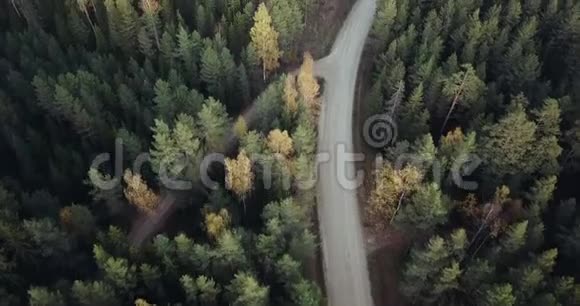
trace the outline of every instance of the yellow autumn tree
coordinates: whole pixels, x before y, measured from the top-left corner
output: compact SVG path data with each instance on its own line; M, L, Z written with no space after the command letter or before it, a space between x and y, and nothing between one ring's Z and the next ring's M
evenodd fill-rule
M318 114L320 106L318 97L320 88L317 80L314 75L314 61L311 55L308 52L304 54L304 59L299 72L298 77L298 89L303 100L315 118Z
M231 219L229 214L226 209L221 209L218 213L210 212L206 213L205 218L205 225L206 231L209 237L213 240L217 239L228 227L230 223Z
M277 129L270 131L270 132L267 138L267 143L268 147L273 153L277 153L281 154L286 157L290 156L293 152L293 140L289 135L287 131L282 131Z
M294 114L298 109L298 104L297 100L298 96L298 92L296 88L296 77L292 75L287 75L286 80L285 78L284 94L285 110L290 114Z
M374 229L381 230L393 220L401 206L404 199L412 191L418 187L423 177L421 172L415 166L407 166L399 170L394 169L390 164L386 164L382 169L377 170L375 180L375 186L371 193L366 211L367 220Z
M279 67L279 59L281 56L281 52L278 43L278 32L273 28L272 19L265 4L261 2L253 18L254 20L254 26L250 29L251 43L262 62L263 66L263 78L266 79L266 72L272 71Z
M244 150L241 150L236 159L225 158L226 178L226 188L236 194L240 199L244 200L246 196L252 188L254 179L254 175L252 171L252 165L251 161Z
M146 301L146 300L140 298L136 300L135 301L135 306L156 306L155 304L151 304Z
M154 192L149 189L147 185L142 178L140 174L133 174L131 170L126 170L123 177L126 184L124 191L124 195L129 202L140 210L146 213L152 213L157 206L159 201L159 196Z
M243 116L240 115L236 121L233 127L234 134L239 138L241 139L247 133L248 129L246 121Z

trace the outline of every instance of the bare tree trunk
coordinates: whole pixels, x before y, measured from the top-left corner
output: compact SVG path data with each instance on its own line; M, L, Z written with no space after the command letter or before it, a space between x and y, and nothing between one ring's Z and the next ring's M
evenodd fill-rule
M157 46L157 49L160 50L160 44L159 37L156 25L153 21L152 26L153 26L153 30Z
M488 234L483 241L471 256L471 258L474 258L475 256L478 252L483 246L487 241L487 239L491 236Z
M451 115L453 111L456 104L457 96L456 96L452 103L450 108L445 119L440 131L440 134L443 134L446 126Z
M402 203L402 201L406 193L406 191L403 191L403 192L399 198L398 205L396 209L396 210L391 218L390 223L392 223L394 219L396 216L396 215L400 208Z
M93 23L89 13L86 7L83 7L82 9L92 29L96 40L96 29L94 24Z
M485 227L487 225L487 221L494 208L492 204L492 206L490 210L486 216L486 217L483 221L481 226L480 226L478 230L471 241L469 245L471 247L472 244L474 243L478 236Z
M468 71L466 71L464 75L464 77L457 93L454 97L453 101L442 126L441 129L440 134L444 134L443 133L453 111L455 107L459 100L459 98L463 92L463 88L467 79L468 75Z
M11 0L12 5L14 8L18 16L21 17L21 15L17 5L15 2L15 0Z

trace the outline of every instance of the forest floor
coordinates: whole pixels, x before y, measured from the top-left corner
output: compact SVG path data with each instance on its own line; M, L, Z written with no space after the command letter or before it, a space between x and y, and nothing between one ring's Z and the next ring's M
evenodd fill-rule
M318 7L311 10L310 15L306 17L306 25L304 29L302 41L302 50L310 52L315 59L324 57L329 53L335 39L355 0L318 0L316 4Z
M395 306L404 305L398 289L399 275L401 260L409 245L401 233L392 228L387 229L384 233L379 234L374 231L366 224L363 216L363 235L367 256L368 266L373 268L369 270L372 297L375 305L380 306ZM363 130L365 121L369 116L369 110L365 102L367 94L372 86L373 60L378 50L373 50L372 38L368 38L364 49L358 73L353 113L353 138L354 152L364 153L365 160L355 164L357 171L362 171L365 175L363 184L357 189L357 197L360 211L364 213L371 190L374 186L374 172L377 159L382 153L366 144L363 135L369 132Z

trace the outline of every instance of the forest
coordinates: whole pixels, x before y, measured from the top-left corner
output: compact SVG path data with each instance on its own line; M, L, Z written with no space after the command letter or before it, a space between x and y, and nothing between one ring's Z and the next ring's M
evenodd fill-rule
M0 149L2 160L0 172L0 305L60 306L65 305L101 306L130 305L320 305L323 300L321 288L308 276L319 241L313 222L314 190L295 187L313 176L320 86L313 74L313 59L301 44L308 21L319 5L313 0L138 0L4 0L0 2ZM206 166L206 175L217 184L205 186L199 169L209 153L222 153L224 158ZM164 180L189 183L188 189L165 185ZM110 159L95 163L104 153ZM158 223L150 229L143 225Z
M310 306L326 304L322 282L317 280L320 239L316 220L316 154L323 85L315 76L314 60L329 50L323 42L316 51L307 45L321 25L322 0L1 0L0 5L0 195L0 306L230 305L241 306L291 305ZM377 11L362 61L369 68L368 75L359 75L363 116L388 115L398 136L382 148L374 148L384 161L373 170L361 212L364 224L375 236L400 237L380 261L397 263L386 294L398 297L397 305L580 306L580 209L577 205L580 162L580 0L377 0ZM369 265L371 274L381 270Z
M428 1L406 0L380 0L368 47L372 57L372 74L365 100L367 114L390 113L398 133L397 140L379 149L385 162L374 170L374 183L364 207L364 223L378 233L397 233L403 240L393 248L401 265L397 276L397 288L404 305L475 305L498 306L525 305L580 305L580 265L580 210L577 205L580 155L580 2L573 0L438 0Z

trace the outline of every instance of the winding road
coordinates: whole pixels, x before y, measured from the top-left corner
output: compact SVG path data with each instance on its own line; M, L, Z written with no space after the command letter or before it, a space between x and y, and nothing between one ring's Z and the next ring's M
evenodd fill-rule
M320 164L318 172L320 179L318 183L318 215L320 227L326 288L329 306L372 306L371 290L358 204L356 190L353 186L346 186L338 177L345 176L351 180L355 177L355 166L353 162L343 162L338 151L354 153L352 130L354 96L358 69L364 45L371 26L376 8L376 0L357 0L341 29L333 46L330 55L316 62L315 69L317 75L325 79L325 85L322 110L319 125L318 153L330 155L330 161Z

